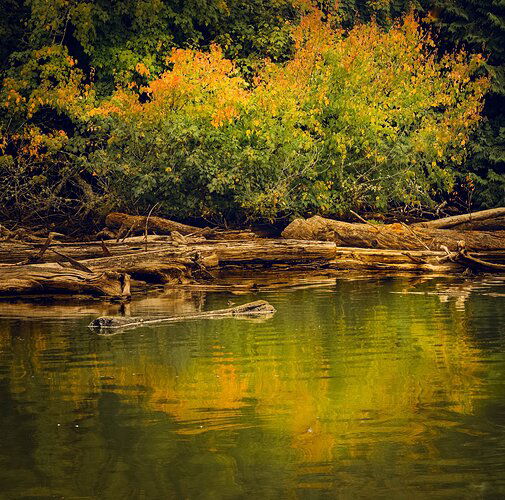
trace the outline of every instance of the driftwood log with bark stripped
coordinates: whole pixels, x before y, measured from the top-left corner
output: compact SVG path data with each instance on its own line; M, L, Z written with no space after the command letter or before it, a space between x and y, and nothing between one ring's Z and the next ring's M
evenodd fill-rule
M112 330L142 326L147 326L199 319L216 319L230 317L244 317L271 316L276 312L275 308L270 304L263 300L259 300L230 308L204 312L197 312L181 315L168 317L156 318L109 316L100 317L92 321L88 327L101 330Z
M54 250L77 260L98 258L106 256L120 256L146 250L146 239L141 236L127 238L121 241L91 241L69 242L52 241L40 258L40 254L46 242L6 241L0 241L0 263L5 264L23 263L27 261L50 262L59 262L62 258L52 251ZM149 235L147 239L147 249L151 251L164 249L168 246L180 247L180 244L172 240L171 236L163 236Z
M335 242L339 247L350 247L405 250L440 250L443 246L452 251L457 251L462 240L466 249L470 251L482 251L505 250L505 231L495 231L491 232L479 231L459 231L448 229L436 229L407 226L403 224L394 224L376 225L364 223L350 223L327 219L319 216L315 216L308 219L296 219L283 231L282 236L289 239L329 241Z
M413 226L422 228L433 229L478 230L486 231L501 230L505 230L505 207L498 208L443 218L425 222L416 223Z
M12 266L0 268L0 295L9 296L32 294L80 294L126 298L130 296L130 280L129 275L108 271L103 272L91 273L78 270L54 266L46 267L35 265L27 265L23 266Z
M214 276L213 272L214 268L241 267L256 267L270 268L277 265L284 265L293 268L317 267L328 263L335 256L336 244L329 242L323 243L317 242L258 239L258 240L202 242L183 245L166 242L162 248L145 252L141 246L136 252L99 258L79 260L66 256L67 263L58 265L51 263L24 265L0 265L0 294L48 293L59 292L120 296L126 294L121 287L121 276L127 275L146 282L185 283L198 279L213 280ZM63 253L57 252L60 256L65 257Z

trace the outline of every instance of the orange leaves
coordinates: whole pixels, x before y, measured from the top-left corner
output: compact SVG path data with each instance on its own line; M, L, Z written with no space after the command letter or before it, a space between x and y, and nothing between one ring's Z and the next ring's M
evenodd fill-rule
M137 73L148 83L119 89L90 114L111 116L112 133L105 161L115 165L123 157L125 176L141 178L140 171L152 185L195 183L195 179L211 201L217 194L224 194L244 211L268 217L291 209L333 211L340 206L367 204L383 209L390 203L418 203L427 201L436 192L450 189L455 169L449 168L464 161L468 137L479 121L483 98L489 83L487 79L474 76L483 59L460 52L439 58L433 48L434 42L411 14L386 32L373 22L356 26L347 33L333 29L317 9L311 8L293 31L294 53L290 60L280 65L266 60L249 85L240 78L232 61L225 59L219 47L213 46L206 52L175 48L165 60L171 69L155 79L144 64L137 64ZM139 191L152 189L140 183Z
M149 77L150 75L150 71L145 64L140 62L140 63L137 64L135 68L137 72L138 73L142 76L145 76Z
M4 107L9 108L13 111L13 110L20 109L24 104L26 100L19 91L16 87L20 87L19 86L16 81L11 78L6 78L3 83L3 88L4 92L3 99L3 103Z
M135 95L120 88L110 100L103 103L96 109L92 111L91 115L118 113L136 115L141 120L154 120L161 119L168 113L184 110L196 117L206 117L213 126L217 127L230 122L239 115L239 106L246 100L245 82L235 74L235 68L232 62L224 58L220 48L213 45L208 53L186 49L174 49L166 60L173 68L140 89L149 97L146 103L140 103ZM149 70L140 62L136 67L138 74L149 76Z

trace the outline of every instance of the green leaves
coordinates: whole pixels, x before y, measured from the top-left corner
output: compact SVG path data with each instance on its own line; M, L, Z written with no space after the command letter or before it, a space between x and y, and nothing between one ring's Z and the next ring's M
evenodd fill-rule
M440 194L453 189L455 168L462 162L469 134L481 118L479 114L488 80L473 76L484 60L461 52L437 58L433 52L433 40L410 15L386 32L373 23L356 27L344 35L323 21L317 9L305 16L293 33L295 51L292 59L283 65L266 63L253 88L236 76L236 68L214 45L208 53L176 49L169 58L173 68L142 89L150 98L142 104L135 94L123 88L91 113L109 120L115 139L93 158L113 180L119 202L146 208L155 200L165 211L179 216L216 215L231 211L238 217L273 219L303 213L337 214L347 209L366 206L383 210L394 204L428 204ZM117 157L124 166L116 167Z

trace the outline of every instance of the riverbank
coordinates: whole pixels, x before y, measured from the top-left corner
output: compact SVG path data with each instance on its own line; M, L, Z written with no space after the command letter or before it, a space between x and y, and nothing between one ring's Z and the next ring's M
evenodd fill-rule
M153 284L199 289L253 289L259 286L259 276L268 282L286 277L289 284L305 276L332 276L345 271L357 270L361 271L451 274L505 271L505 208L418 224L373 224L366 221L354 224L316 217L295 220L284 229L280 238L264 238L250 230L225 230L190 226L158 217L145 217L114 213L106 218L106 227L89 241L69 241L58 233L50 232L44 236L35 236L28 233L5 233L0 245L0 296L7 297L26 295L88 295L108 297L117 300L128 300L134 291Z

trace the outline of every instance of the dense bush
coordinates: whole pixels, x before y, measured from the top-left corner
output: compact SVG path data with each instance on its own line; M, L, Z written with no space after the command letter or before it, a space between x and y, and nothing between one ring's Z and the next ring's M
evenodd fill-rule
M476 206L487 207L501 205L505 199L505 23L505 2L501 0L423 0L423 4L431 8L430 22L439 32L439 43L444 50L451 50L462 45L473 51L484 51L486 55L485 71L492 76L492 86L487 96L483 113L485 120L471 139L471 146L468 159L461 171L462 176L472 178L476 190L469 192L472 196L470 201Z
M174 50L169 60L173 68L140 89L123 88L91 112L95 124L108 138L90 157L96 174L105 179L120 204L144 210L158 202L164 211L181 216L236 214L257 218L315 212L335 214L354 206L383 209L395 204L428 204L453 188L456 169L464 162L469 135L479 121L483 98L489 83L485 77L474 77L484 58L461 51L437 57L433 40L411 16L384 32L374 23L357 26L347 33L330 28L317 10L305 16L293 34L295 44L293 57L284 65L266 63L251 86L239 77L234 64L225 58L216 45L207 53L191 50Z
M501 203L504 197L502 83L503 57L499 2L411 0L319 0L315 11L311 0L124 0L5 0L5 15L0 18L0 78L0 217L33 218L56 214L78 220L116 208L145 211L156 205L169 215L270 218L315 212L336 215L349 207L383 209L396 205L418 206L467 193L467 202L489 207ZM476 53L483 50L490 57L471 56L461 50L461 40ZM493 87L482 114L483 97L489 86L487 74L493 75ZM404 13L413 5L421 15L421 25ZM436 43L424 28L429 23L441 31Z

